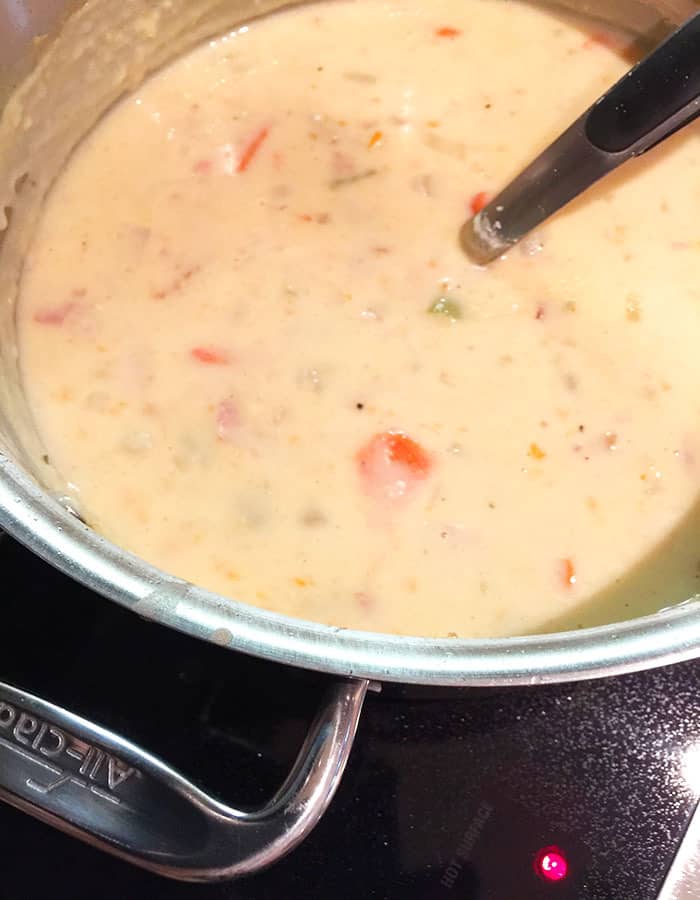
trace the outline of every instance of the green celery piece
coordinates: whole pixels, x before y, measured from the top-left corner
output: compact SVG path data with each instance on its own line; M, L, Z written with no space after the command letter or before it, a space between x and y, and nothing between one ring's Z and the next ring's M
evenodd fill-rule
M452 321L456 321L463 318L463 313L461 305L458 301L446 296L440 296L435 302L431 304L427 311L430 314L444 316Z

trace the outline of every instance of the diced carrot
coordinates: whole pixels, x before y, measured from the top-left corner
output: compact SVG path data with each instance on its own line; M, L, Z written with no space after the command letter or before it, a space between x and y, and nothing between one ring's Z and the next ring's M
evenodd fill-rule
M34 315L34 321L40 324L56 326L62 326L68 317L78 309L79 305L71 300L54 307L47 307L37 311Z
M610 450L616 450L618 442L618 435L614 432L609 431L604 434L605 443L606 447Z
M476 215L487 205L490 200L490 196L486 191L481 191L472 196L469 204L472 214Z
M245 147L238 163L237 170L240 173L245 172L248 168L263 144L269 135L269 127L263 127L254 135Z
M584 48L590 48L595 45L602 46L615 50L623 50L628 42L619 36L602 31L597 31L590 34L583 44Z
M365 446L358 451L356 457L361 477L367 490L371 493L377 493L392 500L398 500L408 493L430 474L432 467L432 459L423 447L403 432L391 431L375 435Z
M325 212L312 215L307 213L301 214L297 214L297 218L301 221L309 223L314 222L318 224L328 224L331 220L330 214Z
M570 589L576 585L577 579L575 567L573 561L569 558L560 561L560 576L563 587Z
M390 433L382 436L389 459L393 462L397 462L405 465L415 474L422 478L426 477L431 467L431 462L427 453L419 444L403 433Z
M237 405L232 398L226 398L217 405L215 417L216 432L219 439L223 441L230 442L234 439L241 422L241 416Z
M449 38L455 38L462 34L461 30L457 29L453 27L439 27L435 32L438 37Z
M230 356L226 350L211 346L199 346L191 349L191 356L200 363L211 365L226 365L230 363Z
M370 140L368 144L368 149L372 149L374 147L378 144L382 142L383 138L383 133L380 131L375 131Z

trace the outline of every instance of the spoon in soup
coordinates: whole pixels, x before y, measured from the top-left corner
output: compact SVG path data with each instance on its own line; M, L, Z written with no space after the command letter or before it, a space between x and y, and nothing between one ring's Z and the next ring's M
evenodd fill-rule
M473 261L485 264L503 255L522 238L565 205L623 163L646 152L700 116L700 16L698 12L631 70L595 103L462 228L460 235L461 244Z

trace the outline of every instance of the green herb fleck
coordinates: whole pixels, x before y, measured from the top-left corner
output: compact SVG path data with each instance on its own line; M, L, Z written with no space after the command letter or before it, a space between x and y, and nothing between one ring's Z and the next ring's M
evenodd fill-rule
M452 321L456 321L463 318L463 313L461 305L458 301L446 296L441 296L435 302L431 304L427 311L430 314L444 316Z
M359 182L377 175L379 171L376 169L369 169L365 171L351 176L337 178L330 182L330 190L336 190L342 187L348 186Z

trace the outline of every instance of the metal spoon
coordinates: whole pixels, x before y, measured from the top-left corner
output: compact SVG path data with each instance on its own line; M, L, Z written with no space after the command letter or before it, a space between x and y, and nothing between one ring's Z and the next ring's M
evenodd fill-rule
M700 115L700 16L698 12L632 69L561 135L493 200L463 226L460 236L463 247L474 261L484 264L500 256L541 223L622 163L649 150Z

